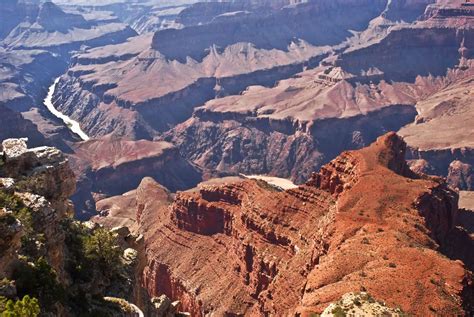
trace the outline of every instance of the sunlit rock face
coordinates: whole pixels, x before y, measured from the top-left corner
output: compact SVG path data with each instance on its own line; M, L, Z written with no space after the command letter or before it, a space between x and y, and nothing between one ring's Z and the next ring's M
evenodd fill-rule
M31 211L31 228L26 229L26 224L17 224L17 243L27 230L33 230L35 234L44 234L47 242L36 250L40 256L46 257L63 282L66 278L64 264L65 251L64 240L64 232L60 230L61 222L73 215L73 207L68 198L74 193L76 181L73 173L64 154L55 148L47 147L28 148L26 139L8 139L3 141L1 146L2 162L0 170L0 175L3 184L0 188L3 194L16 195L23 205ZM17 244L13 243L7 257L12 262L8 263L2 263L1 268L4 277L12 273L12 269L17 263L18 250L23 242Z
M457 314L471 304L469 297L462 295L470 289L471 276L460 262L448 259L438 251L439 245L445 246L456 235L457 195L441 178L422 176L411 172L404 159L406 145L400 137L390 132L367 148L343 153L312 176L305 185L284 192L260 180L223 180L221 185L203 185L193 190L177 194L173 200L161 186L148 180L141 184L137 198L137 220L148 244L147 254L148 264L145 270L145 286L151 294L165 294L173 299L180 299L186 310L197 316L209 314L227 314L263 316L270 314L321 314L332 303L336 302L345 307L346 294L363 290L385 304L361 301L361 309L387 309L394 306L406 313L429 314L430 309ZM438 284L430 282L437 277L450 282L442 289L455 297L438 296ZM415 299L404 295L422 287L423 293ZM467 248L472 242L465 240L462 245ZM414 284L407 274L420 282ZM217 297L224 292L229 295L224 298ZM346 266L349 259L353 265Z

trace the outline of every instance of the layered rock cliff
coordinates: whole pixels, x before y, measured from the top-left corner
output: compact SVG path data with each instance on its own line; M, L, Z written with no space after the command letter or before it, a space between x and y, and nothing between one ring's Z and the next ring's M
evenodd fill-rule
M26 296L37 299L35 312L26 313L22 311L19 315L38 316L81 316L88 315L111 316L136 316L139 308L127 301L138 303L144 311L153 315L155 310L146 291L141 286L140 272L143 268L138 257L137 250L143 247L143 239L133 235L125 228L110 231L96 226L83 224L72 219L73 206L68 198L75 192L75 177L64 154L55 148L47 147L27 148L26 139L6 139L0 148L0 242L0 314L12 313L13 305L5 303L24 300ZM123 298L113 300L105 295ZM168 305L164 312L174 311Z
M60 276L64 276L64 233L58 230L61 221L72 214L72 206L67 199L75 191L75 182L73 174L61 152L53 148L40 147L28 150L24 139L10 139L3 142L2 147L2 160L1 173L3 186L2 187L2 209L3 217L19 217L20 223L12 222L19 228L18 235L43 235L44 240L39 248L35 251L48 258L52 266ZM13 259L12 263L4 264L2 268L3 272L12 272L12 267L17 259ZM18 203L8 203L7 195L14 197ZM14 210L22 206L27 209ZM19 250L8 251L14 254ZM32 213L27 216L23 213ZM24 248L24 240L21 244Z
M165 133L164 139L178 145L185 156L199 165L220 170L246 173L269 174L290 178L302 183L313 171L328 162L342 150L360 148L369 144L386 131L400 129L410 146L410 159L427 161L433 174L448 176L451 162L458 160L466 164L472 164L471 138L470 121L472 62L473 9L456 5L437 4L428 7L424 15L412 23L395 23L387 18L397 16L396 7L409 16L402 2L391 2L382 15L371 22L367 30L348 40L350 46L323 60L320 66L303 72L292 78L280 81L274 88L250 87L240 95L234 95L210 101L194 110L193 117ZM416 2L413 7L405 4L414 14L430 2ZM451 183L465 189L465 182ZM440 125L448 129L439 129Z
M411 149L409 157L415 166L418 162L426 162L421 171L448 177L448 181L453 187L466 190L472 190L472 164L474 164L474 155L472 138L474 132L469 128L474 124L472 121L473 102L472 79L472 71L466 70L462 72L470 75L457 81L422 101L416 104L418 114L414 123L408 125L400 130L400 134L404 136Z
M138 187L143 177L151 177L158 181L168 188L173 191L191 188L203 180L203 171L183 158L176 147L167 142L137 141L130 141L111 136L80 143L74 147L74 154L69 156L76 175L78 179L78 189L73 197L76 207L76 216L80 219L87 219L96 214L95 202L107 197L123 194Z
M179 193L173 201L164 189L152 181L142 184L141 192L148 193L137 198L137 217L148 246L146 250L148 262L144 275L146 289L153 295L165 294L174 299L180 299L187 310L195 317L209 314L243 315L294 314L306 316L322 312L330 304L337 301L346 293L364 291L378 299L409 314L429 315L433 313L448 315L464 314L472 308L472 275L460 261L451 260L440 254L440 247L448 240L447 236L455 229L457 213L457 195L439 178L422 177L410 171L404 159L406 144L396 135L392 133L380 138L369 147L359 151L345 152L317 173L304 185L292 190L281 191L261 181L230 181L222 185L205 185L191 191Z
M61 79L55 99L61 110L81 122L88 133L93 136L100 136L111 133L149 139L190 117L194 108L216 97L239 93L251 85L272 86L278 81L301 71L306 67L313 67L333 49L339 49L351 34L351 30L362 30L385 9L385 1L370 2L357 0L344 4L325 1L272 11L268 13L257 11L249 15L230 16L200 25L193 25L180 29L169 29L156 32L151 40L144 38L133 40L127 48L121 47L131 53L115 61L112 68L110 55L116 55L117 48L113 47L87 52L87 60L79 55L67 74ZM155 83L151 86L141 84L146 81ZM137 51L137 45L146 47ZM227 34L236 34L232 38Z
M0 9L2 20L0 31L0 52L1 68L0 85L1 89L0 98L0 103L17 112L21 112L26 120L32 121L37 127L40 133L47 138L51 145L57 146L64 150L68 150L63 141L73 142L77 141L61 121L57 120L41 105L49 87L56 77L63 73L69 63L70 55L73 51L80 50L83 45L94 47L123 41L130 36L137 34L126 25L117 21L110 21L98 15L82 15L64 11L52 2L19 1L13 0L6 3ZM14 135L14 137L24 137L29 135ZM6 124L5 129L10 128Z
M423 135L422 140L434 140L427 136L439 123L453 125L453 121L468 120L469 116L447 120L447 106L438 108L436 116L444 118L429 123L422 107L431 101L444 98L451 93L470 96L466 88L471 78L472 10L458 3L424 0L412 1L369 2L364 1L338 2L331 1L313 2L262 12L256 9L261 4L245 2L195 4L180 13L184 28L163 30L131 39L125 43L90 50L75 56L74 63L60 81L54 99L58 108L80 122L89 135L97 137L112 134L137 139L162 139L177 145L184 157L203 168L233 173L266 174L287 177L302 183L310 174L344 150L360 148L369 144L382 134L415 122L415 127L401 132L409 142L413 159L425 160L434 167L431 172L447 177L449 164L455 160L470 164L471 159L452 154L447 162L437 153L438 159L414 144L412 135ZM450 143L445 150L457 153L460 148ZM450 130L444 138L455 140ZM468 102L462 101L462 108L467 108Z

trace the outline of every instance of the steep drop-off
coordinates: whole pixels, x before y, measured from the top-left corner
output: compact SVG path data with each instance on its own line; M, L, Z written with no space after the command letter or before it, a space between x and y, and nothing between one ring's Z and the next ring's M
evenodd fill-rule
M466 190L474 190L474 176L472 167L474 163L474 133L473 128L474 94L472 82L474 77L470 75L450 85L417 104L416 106L418 114L414 123L408 125L400 130L400 134L405 138L411 149L409 157L414 168L422 172L446 176L453 187Z
M139 316L167 316L178 312L179 302L172 302L166 297L150 298L146 290L141 287L142 281L141 273L145 264L143 253L143 237L133 234L125 227L114 228L111 232L92 223L86 224L73 220L73 206L68 198L75 192L75 178L66 156L56 148L46 147L27 148L26 139L7 139L1 142L0 150L0 314L19 316L100 316L135 317L140 310ZM25 296L29 296L34 301L26 301ZM26 307L18 308L26 302Z
M166 142L155 142L143 140L139 141L131 141L114 137L104 137L104 138L92 140L80 143L74 146L74 153L69 156L78 181L78 189L73 197L76 207L76 216L80 219L87 219L96 213L95 204L100 199L121 194L136 188L144 177L152 177L173 191L191 188L203 180L203 171L182 158L177 148Z
M261 181L230 181L226 184L201 186L197 190L179 193L173 201L163 188L151 181L143 182L138 190L137 201L137 220L146 239L148 264L144 272L146 289L153 295L165 294L180 301L193 316L215 315L245 315L264 316L269 314L310 316L315 313L320 313L331 303L337 301L346 293L363 291L393 307L400 307L403 312L416 315L462 315L472 307L472 275L461 262L448 259L439 251L455 228L458 213L456 192L450 190L442 179L431 177L421 177L410 170L404 159L406 144L393 132L380 138L371 146L359 151L345 152L314 174L306 184L296 189L280 191Z
M273 86L276 82L301 71L306 67L315 67L330 51L345 47L345 40L353 35L353 30L363 31L371 21L384 11L386 2L360 0L341 3L327 0L314 3L303 4L279 10L256 11L249 15L230 16L200 25L193 25L180 29L169 29L156 32L152 39L144 37L131 40L129 45L121 47L121 57L115 59L117 48L112 46L86 52L87 57L78 55L66 75L62 77L55 100L60 106L60 110L82 123L87 133L94 137L111 133L149 139L191 117L194 108L216 97L239 93L251 85ZM154 85L143 85L144 81Z
M0 102L14 111L21 112L25 119L32 121L38 128L39 132L51 140L53 144L64 150L64 141L73 142L77 140L74 136L70 134L61 122L57 120L42 107L42 101L47 93L47 89L56 77L63 73L69 63L71 52L79 50L84 46L93 47L124 41L129 37L137 34L125 24L105 19L99 15L83 15L65 12L52 2L44 2L9 0L0 9L2 20L0 31L0 64ZM23 137L21 134L14 137Z
M164 139L177 145L185 157L204 167L246 173L263 173L292 178L299 183L308 177L310 172L333 158L342 150L360 148L369 144L386 131L403 129L399 132L405 136L411 149L410 159L423 159L434 168L426 170L439 175L448 176L451 162L458 160L466 164L472 164L470 111L472 95L472 54L474 10L470 7L436 4L428 7L420 19L411 23L389 24L385 17L395 13L389 8L378 18L373 20L367 30L350 40L351 46L338 54L324 59L319 67L305 71L270 88L254 86L240 94L209 101L202 106L195 109L192 117L164 134ZM465 181L451 183L466 190ZM380 32L383 24L386 31Z

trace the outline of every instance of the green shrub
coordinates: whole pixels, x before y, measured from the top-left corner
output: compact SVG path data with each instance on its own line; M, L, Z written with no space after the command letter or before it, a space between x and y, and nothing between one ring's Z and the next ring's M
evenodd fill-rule
M17 291L19 295L32 295L38 298L45 309L49 310L55 303L64 301L65 296L65 292L63 288L59 283L57 279L57 275L55 271L44 258L39 258L33 265L23 262L13 271L13 277L16 281Z
M25 207L24 204L20 198L13 194L8 193L3 191L0 191L0 207L4 207L14 212L19 211L20 209Z
M0 208L5 208L13 212L13 216L18 219L19 219L23 226L24 230L27 235L34 233L31 211L30 209L26 207L22 200L17 196L13 194L7 193L3 191L0 191Z
M63 230L66 234L65 238L65 242L68 252L66 259L65 267L75 283L85 282L89 282L94 278L93 273L94 263L85 257L84 242L88 234L81 223L71 219L67 219L62 222Z
M33 297L32 299L29 295L25 295L22 299L15 302L8 300L1 314L2 317L37 317L40 313L40 308L38 300Z
M0 313L4 312L6 308L6 303L7 305L8 299L6 297L2 296L0 296Z
M98 264L104 274L110 276L110 274L116 273L120 266L121 262L121 255L122 253L118 243L117 237L112 233L106 229L100 228L93 232L93 234L84 238L84 249L86 258L90 259Z

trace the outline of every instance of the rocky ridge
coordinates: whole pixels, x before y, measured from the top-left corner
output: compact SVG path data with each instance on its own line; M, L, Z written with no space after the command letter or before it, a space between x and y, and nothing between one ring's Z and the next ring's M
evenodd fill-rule
M146 250L148 263L144 273L145 286L152 295L165 294L174 299L180 299L186 309L194 316L203 316L207 314L261 315L272 314L299 314L303 316L319 313L346 293L364 291L394 307L399 307L404 313L426 315L435 312L441 314L460 314L471 309L472 276L462 262L448 259L440 253L456 225L457 210L457 195L442 179L413 174L404 160L406 145L397 135L392 133L380 138L370 147L358 151L346 152L324 167L305 184L296 189L280 191L260 181L233 181L223 185L201 186L198 190L179 193L173 201L167 192L155 183L148 181L140 186L140 192L147 193L137 198L137 217L148 246ZM416 283L406 278L407 274L416 278ZM223 293L228 295L223 298L217 295ZM172 254L181 254L179 260ZM162 197L159 201L150 197Z
M63 233L57 230L60 225L60 221L73 214L72 206L67 199L75 191L75 182L72 171L67 164L61 152L53 148L41 147L28 150L25 139L8 139L2 143L2 164L1 168L2 184L2 192L11 193L17 190L23 205L32 210L32 220L34 227L29 229L45 235L47 243L39 251L48 256L51 264L61 277L64 273L64 245L60 242L64 237ZM13 257L11 263L2 263L3 274L12 273L12 266L17 259ZM12 212L3 200L2 216L6 218ZM19 229L16 233L19 238L24 230L23 228L28 224L14 223ZM4 251L13 255L20 246L12 243L9 250Z
M74 146L74 154L68 155L78 180L78 189L72 198L76 205L76 216L80 219L87 219L96 214L96 202L104 198L125 193L136 188L144 177L152 177L173 191L187 189L196 185L206 177L204 171L182 158L177 148L167 142L156 142L143 140L137 141L132 141L111 136L83 142Z
M27 148L26 139L8 139L3 141L0 150L0 260L0 312L5 314L9 307L4 305L7 300L20 300L26 295L37 298L41 315L72 316L92 315L109 316L136 316L136 307L128 301L137 303L148 316L168 316L178 314L179 301L171 303L165 296L153 301L141 286L140 275L144 265L140 258L143 251L143 237L131 234L127 227L115 228L109 231L91 223L85 224L72 220L73 206L68 198L74 193L76 184L73 172L64 154L56 148L47 147ZM97 253L96 242L100 247Z
M215 97L238 93L255 84L271 86L277 81L301 71L304 67L316 65L334 47L341 45L351 34L348 30L363 30L371 20L383 11L384 2L379 0L374 8L373 2L355 1L338 6L331 1L324 1L319 4L306 4L276 11L269 14L233 17L219 21L177 29L170 29L156 32L145 50L115 62L113 68L97 56L93 59L94 52L89 52L87 57L95 63L76 63L60 81L60 89L55 98L62 111L83 123L86 131L94 137L114 132L120 134L126 131L135 138L151 138L190 117L194 108ZM257 35L250 26L258 22L260 18L267 22ZM225 40L226 31L235 27L239 30L233 39ZM142 85L143 81L155 82L153 89ZM208 38L206 34L215 34L209 29L222 31ZM328 32L310 32L314 29L324 29ZM197 45L182 44L190 39ZM172 103L174 111L167 111ZM108 47L111 52L115 51L115 47ZM356 10L360 14L348 14ZM332 21L341 21L337 26ZM239 25L250 25L240 29ZM83 59L78 55L78 62ZM314 16L321 17L315 21Z
M214 169L245 173L270 174L302 182L311 172L329 161L345 149L357 149L369 144L386 131L399 130L410 146L410 158L419 166L423 165L437 175L448 176L450 164L457 160L472 166L470 132L463 128L470 125L472 65L473 9L455 4L438 4L428 5L424 15L411 23L392 23L386 17L396 15L388 10L371 22L367 30L349 40L350 46L339 53L324 59L318 67L305 71L270 88L253 86L242 93L210 101L195 109L192 117L164 134L164 139L178 145L185 156L199 165ZM456 183L451 184L466 189L466 182ZM440 131L439 126L450 127Z

